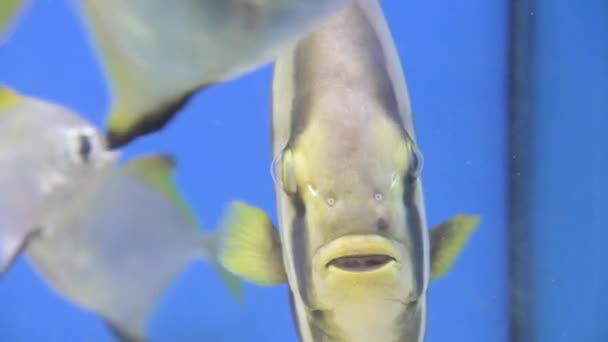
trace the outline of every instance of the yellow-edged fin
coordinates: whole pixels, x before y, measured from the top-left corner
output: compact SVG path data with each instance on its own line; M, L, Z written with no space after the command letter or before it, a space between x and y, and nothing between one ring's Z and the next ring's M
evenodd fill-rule
M284 269L279 235L267 214L262 210L248 205L242 202L234 201L229 207L220 227L220 240L218 248L219 259L224 268L236 275L248 281L261 286L269 286L281 284L286 282L286 274Z
M20 95L20 94L13 90L9 88L4 86L0 86L0 112L22 101L23 101L23 96Z
M194 219L191 209L181 196L176 187L174 177L174 172L176 165L175 159L172 156L164 154L152 155L136 158L126 163L125 169L132 174L158 190L175 205L185 212L193 221Z
M465 246L472 232L477 229L480 223L480 216L476 215L466 215L462 214L456 216L445 222L433 228L430 233L431 247L431 280L444 276L452 267L456 259L461 253Z
M212 262L215 269L223 283L227 286L229 292L234 299L238 302L242 302L243 298L243 285L241 280L236 276L228 271L221 265L217 262Z
M88 26L90 33L100 64L108 78L112 104L107 120L107 138L109 146L112 149L125 145L137 136L133 131L141 118L137 114L142 112L142 107L149 102L147 98L142 98L142 86L145 82L127 55L125 55L104 27L111 24L104 18L103 11L96 6L112 5L96 1L81 1L80 10L85 19L84 24Z
M80 6L81 13L85 16L84 24L88 26L91 33L91 39L97 50L98 57L105 72L109 78L113 104L109 118L109 127L114 131L122 133L127 131L134 125L137 118L131 115L133 105L121 102L124 98L129 99L137 98L140 80L132 71L134 68L129 62L128 56L123 55L104 29L104 25L108 25L103 19L102 15L98 9L95 1L84 1ZM119 98L116 94L124 94L124 96Z
M191 208L182 197L177 188L175 183L174 174L176 164L175 160L172 156L163 154L140 157L126 163L125 169L139 179L145 182L162 193L172 203L182 210L195 224L196 220ZM239 302L242 298L242 285L239 279L225 270L216 259L212 258L210 261L227 287L232 296ZM205 238L205 248L216 249L211 245L215 244L215 237L211 241Z
M26 3L28 1L22 0L0 0L0 43L2 42L3 38L7 33L11 25L16 19L19 13Z

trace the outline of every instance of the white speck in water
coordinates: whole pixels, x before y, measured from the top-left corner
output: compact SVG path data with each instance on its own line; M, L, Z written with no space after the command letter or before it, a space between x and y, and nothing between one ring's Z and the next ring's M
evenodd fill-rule
M380 193L376 193L374 196L375 200L377 201L381 201L383 199L383 195Z
M335 203L335 199L333 197L329 197L327 200L327 204L330 206L333 206Z

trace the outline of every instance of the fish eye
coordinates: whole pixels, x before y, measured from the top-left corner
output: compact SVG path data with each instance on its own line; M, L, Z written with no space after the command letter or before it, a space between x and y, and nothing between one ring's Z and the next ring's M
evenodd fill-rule
M77 164L87 164L91 161L92 157L96 150L99 142L95 130L90 128L72 129L66 131L68 142L68 153L72 161Z
M415 179L419 177L422 173L424 161L423 156L417 145L413 142L410 142L410 158L409 171L409 175L411 179Z
M91 153L93 149L93 148L90 136L83 134L82 133L79 137L78 148L78 153L80 156L81 160L87 163L89 162Z
M275 184L279 184L288 195L293 195L297 191L297 187L294 170L292 153L289 148L285 148L278 156L274 158L271 164L271 176Z

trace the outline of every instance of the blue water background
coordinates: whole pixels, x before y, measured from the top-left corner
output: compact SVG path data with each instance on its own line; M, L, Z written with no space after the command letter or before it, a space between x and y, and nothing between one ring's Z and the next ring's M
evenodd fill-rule
M506 341L508 337L505 204L505 130L506 116L505 95L507 18L505 2L476 0L464 2L382 0L386 15L399 51L410 89L419 141L425 157L424 183L429 223L433 225L461 212L482 214L483 223L451 273L431 286L428 341ZM276 218L272 181L269 172L270 157L268 112L271 69L267 66L236 80L216 86L196 96L184 111L160 134L139 140L126 149L125 157L160 151L174 153L179 161L178 183L196 211L203 229L213 229L229 200L241 199L262 207ZM0 81L26 93L52 100L75 109L102 128L109 102L109 96L101 71L72 4L66 0L36 0L11 40L0 49ZM247 285L245 303L241 306L232 300L211 268L201 263L190 266L168 292L151 320L150 331L153 341L297 341L288 303L286 287L262 288ZM0 282L0 341L111 341L110 335L96 318L53 294L22 259Z

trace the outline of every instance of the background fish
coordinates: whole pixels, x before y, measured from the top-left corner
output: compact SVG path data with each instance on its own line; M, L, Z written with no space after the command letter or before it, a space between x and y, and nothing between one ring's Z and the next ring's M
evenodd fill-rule
M241 205L228 214L220 250L222 263L234 273L259 284L289 283L295 321L302 341L423 341L426 325L426 289L431 278L445 274L478 222L478 217L461 215L441 225L433 233L433 247L429 244L421 182L422 156L415 141L414 126L406 85L391 36L377 1L357 0L277 59L274 69L272 119L274 164L279 222L278 236L265 213Z
M214 235L203 235L188 207L175 189L173 182L173 160L166 156L150 156L133 160L123 167L116 167L96 189L82 194L77 205L55 212L52 222L39 236L32 240L27 252L32 263L48 284L66 298L101 316L123 340L141 341L146 339L146 323L164 292L189 263L197 259L214 262L215 239ZM218 269L233 291L238 297L238 281Z
M215 83L229 80L273 59L279 52L313 29L319 23L342 7L349 0L185 0L168 2L163 0L80 0L81 11L96 43L97 50L110 82L113 103L108 124L110 147L119 147L137 137L161 129L188 100L194 93Z
M103 136L77 114L63 107L30 97L22 96L7 88L0 88L0 185L3 190L0 196L0 260L3 272L7 270L19 252L25 249L31 263L48 285L68 300L100 316L122 341L146 341L146 323L165 290L187 265L197 259L211 261L234 296L239 297L239 282L219 267L215 259L215 236L201 232L192 213L175 186L173 174L175 164L171 157L164 155L152 155L135 159L122 166L117 165L117 152L107 151Z

